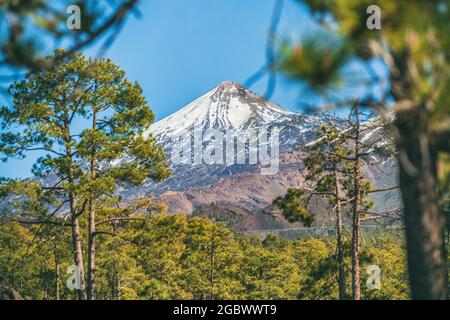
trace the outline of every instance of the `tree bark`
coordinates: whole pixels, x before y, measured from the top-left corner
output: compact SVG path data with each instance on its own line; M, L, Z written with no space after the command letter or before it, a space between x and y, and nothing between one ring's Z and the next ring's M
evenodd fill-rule
M357 105L354 110L356 118L354 135L355 133L355 153L353 178L354 180L354 192L355 198L353 203L352 230L352 300L361 300L360 279L359 250L360 250L360 202L361 200L360 187L360 130L359 109Z
M210 256L210 300L214 300L214 287L215 281L214 277L215 259L215 236L214 227L213 227L211 243Z
M93 200L90 204L89 220L88 249L88 285L87 296L88 300L95 300L95 283L96 259L96 254L95 231L96 231L95 224L95 204Z
M337 245L338 267L338 276L339 298L341 300L346 300L346 278L345 271L344 254L343 231L342 212L340 199L339 194L339 187L338 176L336 170L334 172L335 187L336 203L336 219L337 241Z
M120 288L121 285L120 280L119 260L118 255L116 250L114 253L114 260L113 281L113 293L114 299L119 300L121 299ZM113 229L113 233L117 233L116 232L117 221L113 221L112 225Z
M88 233L88 287L87 294L88 300L95 300L95 283L96 261L96 244L95 240L96 224L95 213L96 215L95 196L91 193L89 202ZM95 139L95 132L97 129L97 113L94 108L93 114L92 131L93 129L94 138L92 142L92 152L90 162L90 169L91 181L94 182L96 178L96 154L95 150L96 146Z
M445 233L446 223L444 215L440 211L438 200L438 184L436 167L437 159L437 152L434 148L426 127L427 119L425 108L420 106L419 109L398 114L396 122L397 127L400 132L400 137L398 142L400 181L404 210L404 217L406 232L408 259L408 268L412 299L448 299L447 255L445 245Z
M60 272L58 255L56 251L56 243L55 245L54 257L55 267L55 300L60 300L60 285L59 281L60 277Z
M84 300L87 298L86 291L85 275L83 258L81 241L79 221L76 211L75 199L72 192L70 196L71 202L71 211L75 213L72 214L72 234L74 253L74 258L75 266L78 268L80 281L80 287L78 290L78 296L80 300Z
M77 201L76 197L72 188L74 185L74 178L72 158L72 150L70 145L71 141L69 125L69 121L67 119L65 122L66 136L66 156L69 160L68 177L68 181L71 188L69 192L69 196L71 219L72 238L72 242L74 257L74 262L77 269L79 273L80 282L80 286L77 290L79 300L86 300L87 297L86 292L86 286L85 277L83 256L79 222L77 208Z
M359 214L354 208L353 215L353 219L352 242L352 296L353 300L360 300L361 296L360 289L360 268L359 264L360 230L360 219ZM356 204L359 203L359 198L357 201L355 198L355 203L354 207L357 208Z

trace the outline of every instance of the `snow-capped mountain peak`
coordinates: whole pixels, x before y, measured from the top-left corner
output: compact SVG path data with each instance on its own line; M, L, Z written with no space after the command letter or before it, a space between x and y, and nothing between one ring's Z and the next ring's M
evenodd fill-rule
M283 117L288 117L296 114L284 109L274 103L266 100L257 95L236 82L224 81L205 94L184 107L177 112L163 119L152 125L149 129L152 134L163 140L168 137L174 137L183 133L190 129L195 125L200 126L204 129L245 129L251 126L261 126Z
M148 181L144 186L123 190L122 195L125 199L151 194L159 201L167 205L169 212L180 212L191 214L205 210L224 210L229 213L231 208L237 208L239 215L243 212L252 213L242 222L245 228L262 229L260 224L253 225L254 213L260 212L260 221L268 221L267 214L261 213L270 206L274 198L284 195L290 187L301 188L305 186L303 160L307 152L303 146L317 139L317 129L323 124L331 124L344 131L348 121L325 114L306 115L286 110L250 91L238 83L225 81L194 101L170 116L155 123L148 129L147 134L152 134L165 151L172 169L172 175L167 179L158 183ZM250 162L250 154L261 145L252 143L249 139L245 146L245 152L237 153L234 148L228 149L226 142L230 135L234 137L245 137L256 131L276 136L278 146L274 148L280 152L271 153L278 156L277 173L270 176L263 175L261 168L266 164ZM375 185L381 187L394 184L388 179L395 179L395 169L388 161L383 163L381 168L374 166L366 168ZM390 203L398 203L396 193L378 194L378 209L388 207ZM225 139L211 141L210 129L217 129L224 134ZM212 163L206 161L210 155L211 147L224 153ZM280 226L272 220L266 223L272 228ZM237 163L238 155L242 155L245 159L244 163ZM382 135L375 133L369 139L375 139ZM229 150L234 154L229 163ZM224 148L214 148L219 144ZM192 155L184 157L185 152ZM177 161L172 160L174 154ZM181 157L179 150L183 149ZM236 138L236 151L238 142Z

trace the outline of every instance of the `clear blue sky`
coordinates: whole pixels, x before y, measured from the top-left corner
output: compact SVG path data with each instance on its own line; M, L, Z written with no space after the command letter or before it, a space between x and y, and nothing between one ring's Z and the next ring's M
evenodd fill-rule
M144 93L156 115L160 119L174 112L224 80L243 82L264 63L266 38L274 3L274 0L160 0L158 1L143 1L140 8L143 15L141 19L131 18L107 55L124 69L130 79L138 81L144 89ZM286 1L280 28L280 35L290 37L310 28L311 21L304 9L293 1ZM285 107L293 108L297 105L298 91L281 84L272 99ZM261 81L251 89L259 93L264 94L265 82ZM94 55L96 50L87 51Z
M242 83L264 63L266 39L275 0L159 0L157 1L142 1L140 7L142 18L130 17L121 33L106 55L125 70L129 79L139 82L148 101L158 120L168 116L224 80L236 81ZM300 39L301 35L312 31L313 24L305 8L293 1L288 0L285 5L279 31L280 36L291 39ZM280 80L272 100L284 107L299 111L299 87ZM21 161L12 160L7 163L0 163L0 175L9 177L30 176L30 169L37 155ZM250 89L262 95L265 90L265 81L261 81ZM95 56L98 51L95 47L85 51L86 55ZM306 101L312 97L303 91L301 100Z

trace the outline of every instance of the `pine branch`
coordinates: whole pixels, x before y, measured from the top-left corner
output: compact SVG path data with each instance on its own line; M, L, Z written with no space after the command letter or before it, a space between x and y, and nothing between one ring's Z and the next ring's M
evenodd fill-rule
M114 217L116 218L112 218L105 220L100 221L96 223L96 227L97 226L104 224L107 224L112 222L121 221L144 221L146 220L142 218L126 217Z
M392 190L398 189L401 187L399 186L394 186L390 187L378 189L370 190L366 192L368 193L373 193L384 192Z

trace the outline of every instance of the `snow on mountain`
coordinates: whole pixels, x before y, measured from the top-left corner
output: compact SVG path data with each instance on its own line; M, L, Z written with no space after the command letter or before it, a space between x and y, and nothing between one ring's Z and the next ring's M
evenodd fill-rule
M224 81L219 85L172 115L155 123L150 129L151 133L160 138L176 136L189 129L195 124L200 124L203 128L220 129L244 129L249 126L254 125L260 126L276 120L280 120L294 115L295 113L284 109L273 103L262 98L235 82Z
M304 184L304 167L302 161L306 155L303 146L317 139L315 132L323 124L329 124L345 130L347 121L325 114L305 115L287 110L259 96L237 83L225 81L175 113L153 124L143 135L152 134L165 150L172 168L172 174L168 179L156 184L150 181L140 188L122 190L123 198L151 194L169 206L169 212L182 212L188 214L209 211L214 212L221 211L240 215L245 211L250 215L241 222L248 229L262 228L263 224L268 227L281 226L285 224L277 218L268 218L267 214L262 214L276 197L284 194L289 187L301 188ZM232 132L239 136L243 136L253 130L277 133L279 137L279 172L271 176L261 175L261 163L221 163L207 164L203 161L175 163L171 160L172 150L180 143L179 136L191 136L190 142L193 147L210 128L222 132ZM389 170L385 172L383 168L378 167L368 168L367 172L378 188L395 182L395 167L389 162ZM386 195L377 195L377 201L385 206L398 206L398 195L391 192ZM378 128L366 138L371 140L380 137ZM209 146L211 142L201 141L200 146ZM251 148L250 143L245 146L247 155ZM324 207L318 206L320 215L324 213ZM192 134L197 131L197 136Z
M286 146L298 144L310 140L314 137L314 131L322 124L331 122L335 125L342 126L344 121L324 114L307 116L287 110L261 97L235 82L224 81L217 86L175 113L153 124L144 135L153 134L169 156L172 149L179 136L188 135L194 130L198 130L203 133L209 129L240 133L244 133L254 129L276 132L280 134L280 148L284 150Z

